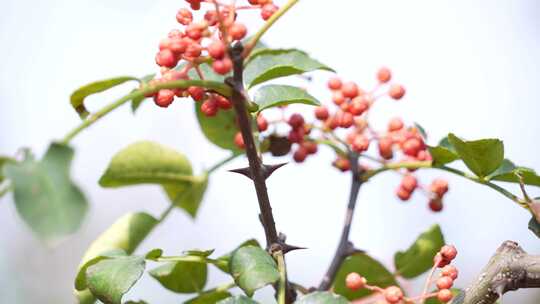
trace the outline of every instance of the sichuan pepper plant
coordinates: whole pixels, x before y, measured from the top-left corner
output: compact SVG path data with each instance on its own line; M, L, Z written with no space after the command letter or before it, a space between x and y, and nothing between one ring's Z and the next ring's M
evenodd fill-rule
M428 145L426 130L402 117L389 117L387 127L381 130L374 128L370 121L370 110L379 103L405 102L406 88L394 79L391 70L384 67L376 71L372 87L367 87L338 77L333 69L314 59L303 50L270 48L260 41L265 32L299 1L251 0L247 1L187 0L186 5L175 14L179 25L156 43L156 73L142 77L119 77L93 82L75 91L71 97L71 105L81 117L81 123L60 140L52 143L43 157L37 160L27 148L16 156L0 158L0 195L13 193L17 211L38 237L48 241L76 232L89 206L86 197L70 177L70 165L75 152L70 143L77 135L119 107L130 104L134 113L144 101L165 109L174 102L192 102L201 129L208 140L217 146L230 151L231 156L195 174L187 157L174 149L149 141L136 142L115 154L99 181L100 186L111 188L154 183L163 188L171 204L158 218L143 212L129 213L119 219L93 242L82 259L73 285L79 303L122 303L123 295L131 289L146 270L147 262L160 264L147 272L166 289L176 293L193 295L186 303L257 303L251 298L258 289L271 285L278 303L450 303L461 304L495 303L505 292L521 288L540 287L540 257L528 254L513 241L504 242L477 279L465 290L453 287L460 271L450 263L457 257L457 248L445 242L440 226L434 225L421 234L410 247L395 254L393 271L354 245L349 237L358 194L366 182L381 173L399 174L402 178L395 191L397 198L407 202L415 192L426 197L427 207L434 212L442 212L449 185L443 177L422 184L418 175L423 170L434 169L457 175L498 192L516 206L531 214L529 229L540 237L540 202L528 195L526 186L540 186L540 178L534 170L516 165L505 158L503 143L497 139L465 140L451 133L435 145ZM275 222L266 184L272 173L290 161L301 163L316 156L319 149L331 149L336 155L330 166L351 176L350 197L345 209L343 228L335 254L318 286L304 286L287 275L286 254L301 249L300 244L289 244ZM229 255L215 256L214 250L186 249L182 252L165 252L158 248L144 253L136 248L177 207L195 218L212 174L233 159L246 156L247 166L229 170L252 180L260 211L259 217L266 237L264 244L252 239L231 249ZM139 82L131 92L94 113L85 108L85 98L129 81ZM302 75L321 70L321 77L328 77L327 96L313 97L305 88L276 84L272 80L288 76L301 77L310 88L309 78ZM427 273L422 294L410 295L398 283ZM215 267L230 275L230 281L218 286L206 286L208 267ZM248 29L242 22L244 14L260 14L260 28ZM272 164L264 162L266 155L284 157L283 163ZM514 193L504 188L506 183L519 184L521 193ZM468 170L462 171L452 166L456 162L463 162ZM235 294L230 290L236 287L243 292ZM290 104L305 104L291 110Z

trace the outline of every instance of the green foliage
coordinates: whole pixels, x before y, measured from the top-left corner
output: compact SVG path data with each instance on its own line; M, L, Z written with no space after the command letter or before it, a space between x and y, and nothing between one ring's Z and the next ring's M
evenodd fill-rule
M309 94L303 89L297 87L284 85L267 85L258 89L254 96L254 101L259 107L259 111L273 107L282 106L295 103L299 103L311 105L320 105L319 101Z
M30 153L26 152L23 162L8 162L4 167L4 175L11 180L14 191L14 198L17 211L22 218L39 237L48 240L66 235L75 232L79 227L86 213L88 206L85 196L70 178L70 168L74 153L73 149L67 146L55 143L50 145L42 160L37 162Z
M144 271L145 265L144 257L134 256L116 256L99 261L99 262L87 268L86 273L86 278L88 286L93 295L97 297L101 301L106 304L121 304L122 297L136 282L141 276Z
M529 168L523 167L516 167L509 172L498 174L494 174L490 176L490 180L500 181L507 182L516 183L520 183L520 175L522 178L524 184L529 185L540 186L540 178L534 170ZM510 167L507 165L506 170ZM501 168L501 172L503 171Z
M469 169L479 177L485 177L497 170L503 161L504 157L504 147L502 141L495 139L484 139L473 141L466 141L462 140L453 134L449 134L448 137L449 141L455 149L457 153Z
M162 186L173 204L178 207L184 210L193 217L195 217L207 187L208 183L208 175L205 173L199 176L193 176L192 168L188 159L182 154L172 149L153 142L146 141L142 141L130 145L116 154L110 163L106 171L100 179L100 184L104 187L117 187L141 184L157 184Z
M162 256L163 254L163 250L158 248L157 249L153 249L145 254L145 259L150 260L155 260Z
M433 166L442 166L446 164L454 161L460 159L453 146L449 143L448 137L444 137L439 143L438 146L432 147L428 147L430 153L433 159Z
M260 247L260 245L258 241L254 239L251 239L246 241L241 244L233 251L226 254L222 256L217 259L220 263L216 265L219 269L226 273L230 273L230 271L229 266L232 255L237 249L247 246L253 246Z
M146 213L129 213L120 218L97 238L90 246L84 255L80 264L75 284L77 290L84 289L86 283L85 278L81 280L81 276L84 276L86 268L92 264L92 261L98 262L101 256L109 256L115 252L125 252L130 255L153 229L158 222L154 217ZM81 304L93 303L94 299L86 289L85 291L77 292L77 296Z
M342 296L328 292L314 292L304 296L300 298L294 303L299 304L348 304L347 299Z
M17 162L13 159L9 157L4 156L0 156L0 185L5 179L5 177L3 171L3 167L9 163L13 163Z
M244 74L244 80L248 88L267 81L281 77L300 74L316 70L322 70L333 71L331 68L309 57L307 53L296 49L261 49L252 54L245 65Z
M189 160L182 154L174 150L153 142L147 141L141 141L130 145L116 154L111 161L106 171L100 179L99 184L104 187L117 187L140 184L177 184L175 183L189 184L192 179L192 169Z
M100 255L90 259L80 266L80 267L75 279L75 290L80 291L87 289L86 271L89 267L96 264L101 261L105 259L112 258L118 256L126 256L126 252L121 249L114 249L105 252Z
M202 291L206 283L207 277L207 264L199 262L191 262L179 261L177 262L173 262L167 263L154 269L149 272L151 276L161 283L162 286L171 291L179 293L193 293Z
M213 290L214 291L210 291L201 293L196 297L184 302L184 304L214 304L220 301L221 300L231 297L231 293L227 291L223 291Z
M439 225L435 225L421 234L409 248L404 252L397 252L394 257L395 268L398 274L405 278L413 278L418 276L432 268L434 257L440 249L445 243L443 235Z
M231 297L225 299L218 302L216 303L219 304L257 304L259 303L255 301L250 298L247 297L242 295L239 295Z
M356 291L352 291L345 286L345 280L347 275L351 272L359 272L359 274L366 278L370 285L385 287L393 285L397 285L395 278L389 270L378 261L363 253L356 253L346 258L339 269L333 283L333 288L334 292L345 297L350 300L358 299L371 294L371 292L365 289L361 289Z
M280 276L276 263L274 260L266 251L259 247L253 246L245 246L236 250L231 257L230 266L231 273L237 285L250 297L256 290L278 281Z
M90 83L80 88L73 92L70 99L72 107L74 108L82 119L86 118L89 114L84 104L85 98L93 94L99 93L124 83L128 81L140 81L135 77L126 76L122 77L119 77L102 80Z
M539 239L540 237L540 224L535 217L536 216L532 216L528 224L528 229L534 233Z
M209 141L221 148L237 153L241 152L234 143L234 138L239 129L236 123L236 115L234 110L220 110L214 117L207 117L200 109L200 104L195 103L194 106L198 122L202 132Z

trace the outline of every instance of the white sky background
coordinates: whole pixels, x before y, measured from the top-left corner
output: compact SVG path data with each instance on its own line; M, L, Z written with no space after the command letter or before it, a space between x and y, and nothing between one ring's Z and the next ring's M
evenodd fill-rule
M396 79L405 84L408 91L403 102L383 101L376 111L376 123L383 123L392 115L403 115L409 122L418 121L428 130L432 143L450 131L469 138L496 137L504 139L507 156L519 164L540 169L538 153L540 138L538 80L540 76L540 3L534 0L508 1L338 1L304 0L263 39L273 47L298 47L337 70L343 77L371 86L376 68L385 64L393 69ZM91 81L117 75L144 75L155 70L153 59L159 39L175 26L174 14L184 1L72 0L3 0L0 15L0 152L13 154L20 146L31 146L40 156L51 139L61 137L80 121L67 102L72 89ZM147 103L134 118L127 107L117 111L77 137L72 144L78 149L72 172L75 178L88 195L91 211L79 232L56 248L47 248L34 238L16 214L11 197L2 199L0 206L0 303L72 303L71 290L76 266L89 243L118 217L130 211L145 210L157 216L167 205L167 200L157 187L146 186L109 190L100 188L96 182L113 154L136 140L149 139L177 148L188 155L197 169L210 165L226 155L205 141L194 120L191 102L185 101L163 110ZM435 223L440 223L448 242L456 245L460 252L457 262L462 274L456 285L464 286L472 281L501 242L508 239L517 240L528 252L539 253L540 243L526 228L529 215L491 189L431 170L421 175L424 182L435 176L448 176L451 188L444 213L434 215L426 210L425 198L418 194L407 204L399 204L393 193L400 179L392 173L379 177L362 188L352 235L353 242L391 266L393 252L407 247L419 233ZM279 230L287 234L291 243L311 248L288 255L290 278L309 286L317 284L328 264L337 242L349 189L349 178L330 167L331 152L325 151L302 166L289 165L274 175L268 182ZM143 243L140 251L160 247L171 253L192 248L214 248L221 254L251 236L263 240L253 188L247 179L222 171L213 177L198 219L194 222L180 211L176 212ZM125 299L145 299L152 303L177 303L181 297L162 289L158 283L146 276ZM538 304L539 291L520 291L507 296L509 303ZM131 88L127 86L90 100L90 108L95 109ZM322 99L328 99L324 86L327 73L317 74L310 92ZM208 287L226 281L225 277L212 269ZM246 163L241 160L227 167L232 168ZM268 297L272 292L261 292L260 297Z

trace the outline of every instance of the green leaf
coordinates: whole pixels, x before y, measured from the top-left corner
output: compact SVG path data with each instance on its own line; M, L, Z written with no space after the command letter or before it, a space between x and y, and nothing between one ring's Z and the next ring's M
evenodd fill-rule
M0 157L0 184L4 181L5 177L3 171L3 167L8 164L11 163L16 163L16 160L13 159L9 157L1 156Z
M394 262L397 273L403 277L408 279L416 277L433 267L433 259L437 253L445 243L443 235L439 225L434 225L428 230L422 233L408 249L404 252L397 252L394 257Z
M121 304L122 297L137 281L141 276L145 267L145 262L143 257L137 256L126 256L122 257L116 257L103 260L94 265L90 266L86 271L87 283L89 288L93 295L106 304Z
M439 143L438 146L433 147L429 146L428 148L431 155L433 159L433 166L442 166L446 164L454 161L460 159L460 158L453 146L449 143L448 137L444 137Z
M19 163L8 163L4 168L5 176L10 179L14 190L14 198L17 211L22 218L38 236L46 240L70 234L76 231L80 226L88 208L88 204L84 195L78 187L70 180L70 168L74 154L74 150L67 146L55 143L50 145L42 160L38 162L27 153L24 160Z
M252 246L261 247L258 241L254 239L251 239L246 241L241 244L234 250L222 256L217 259L220 263L216 265L219 269L226 273L230 273L229 264L233 253L240 248L247 246Z
M232 255L230 263L230 269L233 277L237 285L249 296L253 295L254 291L279 280L280 275L274 260L266 251L259 247L253 246L246 246L238 249Z
M346 258L339 269L333 284L333 288L334 292L345 297L350 300L358 299L369 295L373 293L366 289L362 289L355 291L348 289L345 285L345 280L347 275L352 272L359 272L359 274L366 278L370 285L382 287L383 288L394 285L398 285L393 274L388 271L388 269L379 262L366 254L362 253L356 253Z
M532 232L539 238L540 238L540 224L533 215L528 224L528 229Z
M142 103L143 101L147 99L148 98L144 96L140 96L140 97L135 98L131 101L131 105L132 113L135 113L138 109ZM145 76L140 79L141 84L144 85L149 84L147 83L155 78L155 74L150 74Z
M257 304L259 303L250 298L243 295L238 295L224 299L216 303L219 304Z
M441 302L436 298L438 297L432 297L434 298L430 298L425 301L425 304L443 304L443 302ZM461 290L456 288L452 288L450 289L454 297L456 297L460 292L461 294ZM434 292L436 292L435 290Z
M236 123L236 114L232 109L228 110L220 110L214 117L207 117L200 109L200 103L194 103L194 106L196 114L201 130L207 139L212 143L223 149L230 150L237 153L242 152L234 143L234 138L237 132L239 132L239 128Z
M184 184L180 183L173 185L164 185L164 189L172 203L180 208L181 208L194 218L196 215L202 201L208 185L208 173L204 173L199 176L194 176L190 184Z
M347 299L340 295L329 292L313 292L302 297L294 303L297 304L348 304L349 302Z
M82 119L86 118L89 114L84 104L85 98L93 94L99 93L109 89L116 86L132 80L139 81L136 77L125 76L123 77L119 77L102 80L90 83L80 88L73 92L70 99L72 107L74 108Z
M309 94L303 89L297 87L285 85L267 85L258 89L254 96L254 102L259 105L259 111L261 111L268 108L286 105L295 103L299 103L311 105L320 105L319 101Z
M149 272L151 276L160 282L162 286L171 291L179 293L193 293L202 291L207 281L207 264L198 262L187 262L182 261L178 262L173 262L167 263L154 269Z
M163 250L158 248L159 249L153 249L145 254L145 259L150 260L155 260L159 258L163 255Z
M505 182L520 183L520 179L518 176L518 174L522 176L524 184L538 186L540 186L540 178L534 170L529 168L523 167L517 167L510 172L499 174L500 175L495 175L496 172L490 176L490 180L501 181Z
M105 252L98 256L91 259L86 262L79 268L75 281L75 288L77 291L81 291L87 288L86 273L87 268L105 259L112 258L116 256L125 256L127 255L125 251L120 249L115 249Z
M192 249L194 250L189 250L184 252L185 255L194 256L205 257L205 258L210 256L214 251L214 249L208 250L204 250Z
M307 53L296 49L263 49L254 53L245 64L244 75L245 82L249 88L261 83L277 78L291 75L300 74L316 70L322 70L333 71L331 68L309 57Z
M428 136L427 133L423 127L419 124L415 122L414 125L415 128L417 129L424 140L427 140Z
M133 253L137 246L142 242L155 226L159 222L153 217L146 213L129 213L120 218L96 239L90 246L84 255L80 264L77 276L75 282L75 288L80 291L86 288L86 284L85 269L89 266L96 263L104 257L109 256L123 252L129 254Z
M504 147L502 141L495 139L484 139L472 141L464 141L453 134L449 134L448 137L449 141L456 150L461 159L462 159L468 168L479 177L485 177L494 172L501 164L504 158Z
M227 291L219 291L213 290L215 291L210 291L201 293L200 295L185 302L183 303L186 304L214 304L220 301L221 300L231 297L231 293Z
M504 159L501 164L494 172L490 174L489 178L491 179L492 177L501 175L511 173L517 168L513 162L507 159Z
M192 169L189 160L182 154L172 149L150 141L141 141L130 145L116 154L111 161L106 171L100 179L99 184L104 187L117 187L140 184L163 184L190 183L192 180Z

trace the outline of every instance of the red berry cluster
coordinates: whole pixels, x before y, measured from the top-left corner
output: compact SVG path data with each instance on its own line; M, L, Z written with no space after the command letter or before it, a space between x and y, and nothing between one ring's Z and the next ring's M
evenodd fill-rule
M457 251L455 247L451 245L444 245L434 258L434 268L440 268L441 270L439 278L435 282L438 291L431 293L425 293L417 297L410 298L405 296L401 288L394 286L384 288L368 285L367 279L355 272L351 272L346 276L345 283L346 287L353 291L365 288L380 294L384 299L384 303L391 304L404 303L415 303L419 302L423 303L425 299L436 297L441 303L446 303L452 300L453 295L450 289L453 285L458 276L458 269L450 264L452 260L457 256ZM434 272L427 279L426 287L429 288L433 281L432 279Z
M399 199L403 201L406 201L410 199L414 191L419 188L430 198L428 206L433 212L440 212L443 208L443 196L447 193L448 189L448 183L446 180L438 178L432 181L431 185L428 187L424 187L420 185L416 177L410 173L406 173L403 177L400 184L397 189L396 194Z
M186 80L190 78L188 74L190 70L195 69L199 78L204 79L204 75L198 65L204 62L210 62L214 72L221 75L227 75L231 70L233 64L227 53L228 46L234 41L242 40L247 34L247 27L236 20L238 10L260 10L261 19L268 20L279 8L270 0L249 0L246 5L239 5L234 1L229 4L225 4L216 0L187 0L191 9L183 8L176 13L176 20L183 28L171 30L166 38L162 39L159 44L159 50L155 57L156 64L161 67L161 78L153 80L150 85L162 82L177 80ZM163 89L152 95L156 104L161 107L167 107L174 101L175 97L191 97L196 101L202 101L201 110L206 116L214 116L221 109L227 109L231 108L231 102L225 98L213 93L207 93L204 88L191 87L186 90L178 89L173 90ZM204 12L202 20L194 21L194 12L202 9L202 4L208 4L208 8ZM174 70L180 64L179 69Z

